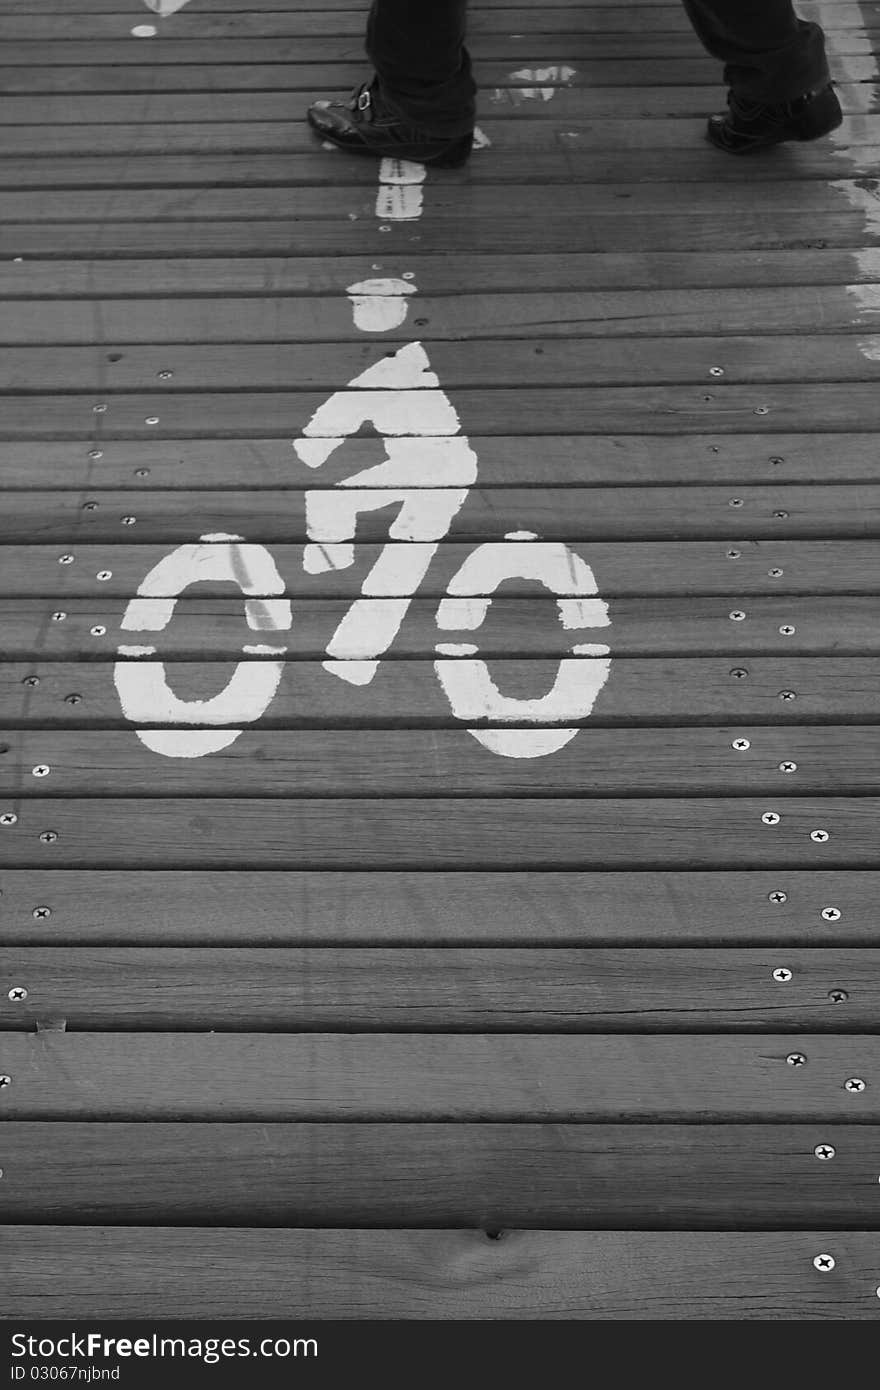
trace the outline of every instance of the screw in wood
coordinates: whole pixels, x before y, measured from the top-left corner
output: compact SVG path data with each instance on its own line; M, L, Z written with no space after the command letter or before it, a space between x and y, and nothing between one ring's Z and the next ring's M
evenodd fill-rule
M105 582L112 578L112 571L108 570L102 570L96 573L96 577L98 581Z
M32 774L34 777L41 778L49 775L51 770L49 765L42 764L32 767Z
M832 1255L826 1253L822 1253L815 1256L813 1260L813 1264L815 1269L820 1272L830 1272L835 1268L836 1262Z
M789 982L793 977L793 973L788 967L780 967L773 970L772 977L776 982Z
M74 554L66 553L58 557L58 563L65 566L73 563L75 559Z
M59 838L58 833L52 830L48 830L40 833L39 840L44 843L54 843Z
M137 520L135 516L131 515L125 515L120 518L121 524L128 526L135 524Z
M784 573L783 569L778 567L774 567L767 571L768 577L782 577Z
M17 824L18 818L16 814L12 812L0 813L0 826L7 827L11 827Z
M159 423L159 417L146 417L144 423L150 425L154 425Z
M68 616L66 612L58 610L52 613L50 618L54 622L60 622L65 621Z
M731 748L737 751L747 751L751 746L749 739L742 737L738 737L732 741Z
M12 1082L11 1076L7 1074L2 1074L0 1077L0 1089L4 1089L10 1086Z
M97 509L99 505L96 501L88 501L82 504L82 510L87 511L93 511Z
M773 513L773 517L777 519L786 519L789 515L788 511L782 510L775 510Z
M726 553L728 558L732 559L741 558L741 550L734 548L729 548Z
M106 634L106 626L98 624L91 627L90 630L90 634L96 637L102 636Z
M782 624L778 629L779 634L787 636L790 635L794 635L796 631L796 627L791 624Z
M33 909L32 914L33 918L37 920L46 920L51 916L52 912L51 907L40 905Z
M771 903L780 904L787 902L787 893L781 890L773 890L768 895L768 899Z
M744 506L743 499L739 498L730 498L728 504L731 508L738 508Z
M778 698L786 702L792 701L797 698L797 694L794 690L787 689L779 692Z
M748 677L748 671L746 668L739 667L735 668L732 668L728 674L735 679L743 679Z
M781 456L771 456L768 461L772 465L780 465L785 462L785 458Z
M40 682L40 678L35 675L29 675L22 679L22 684L31 688L38 686Z
M69 705L76 705L82 702L83 697L77 693L72 693L64 697L64 702Z
M13 1002L21 1002L27 999L28 995L27 989L21 986L13 986L8 992L8 999Z
M772 812L765 812L761 818L763 823L767 825L775 825L780 823L781 818L778 813L770 811Z
M807 1058L805 1054L797 1052L788 1054L786 1058L786 1062L789 1066L796 1067L806 1066Z
M810 832L810 840L817 843L826 843L830 838L830 833L824 829L818 829Z
M745 611L739 610L734 610L729 613L729 619L733 621L744 621L747 615Z
M821 910L821 918L827 921L835 921L840 920L842 913L837 907L826 907Z
M93 413L99 414L106 413L108 407L106 403L103 403L93 406Z
M847 1079L843 1088L850 1093L863 1093L867 1088L866 1083L863 1079L856 1077Z
M797 762L787 760L782 762L778 766L778 770L784 773L793 773L797 771Z
M158 372L157 375L160 380L167 380L173 378L173 371L165 369Z
M88 457L94 459L99 459L103 457L103 450L96 449L88 450Z
M849 997L847 990L836 988L829 991L828 997L832 1002L837 1003L846 1002Z
M136 477L142 478L146 477L150 475L150 468L139 468L133 471Z
M769 407L765 406L760 406L755 408L753 413L757 415L765 415L769 413Z
M821 1143L814 1147L814 1154L817 1159L824 1161L829 1161L835 1157L836 1153L836 1149L832 1145L825 1143Z

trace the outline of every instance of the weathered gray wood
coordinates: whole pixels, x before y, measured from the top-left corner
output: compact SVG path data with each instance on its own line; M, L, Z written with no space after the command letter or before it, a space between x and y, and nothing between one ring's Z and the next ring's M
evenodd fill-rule
M874 380L840 383L767 383L727 386L708 391L702 386L463 388L452 392L463 434L499 434L527 430L534 434L611 433L626 419L630 432L679 434L716 432L724 436L754 429L756 412L766 419L770 445L774 432L849 431L855 423L867 430L880 430L880 393ZM281 390L153 394L112 393L98 429L100 439L201 435L252 437L256 423L272 436L289 431L292 437L300 435L328 394ZM95 441L96 431L91 395L71 396L33 393L5 396L1 436L7 440L45 438ZM343 389L349 379L346 374L339 383Z
M45 1030L35 1034L8 1033L2 1036L2 1066L12 1081L0 1092L0 1112L9 1119L126 1119L481 1120L720 1120L879 1121L880 1038L875 1035L584 1035L314 1033L308 1034L80 1033ZM845 1080L858 1077L867 1083L863 1092L847 1092ZM804 1065L788 1065L787 1056L805 1055Z
M11 1121L3 1127L4 1177L0 1193L0 1214L5 1223L52 1222L80 1225L93 1222L383 1226L458 1225L497 1229L564 1227L738 1228L836 1226L871 1228L880 1225L880 1185L869 1186L865 1177L875 1166L880 1127L871 1125L603 1125L352 1124L96 1123ZM820 1145L835 1149L833 1160L818 1160L813 1150Z
M478 458L479 479L484 486L674 484L851 483L876 481L877 434L851 433L695 435L565 435L477 436L472 432L468 439ZM289 486L301 473L289 438L198 439L120 439L45 441L0 441L0 486L7 488L66 487L122 487L130 490L131 501L154 487L220 486L238 488L245 469L252 489ZM353 437L345 445L345 463L354 471L375 462L375 441ZM321 481L312 473L311 484Z
M880 719L880 665L876 658L782 658L734 657L680 659L655 657L644 659L616 658L589 717L568 720L565 728L664 724L717 726L722 719L740 724L877 723ZM413 727L425 730L454 727L465 740L465 727L498 726L498 719L456 718L430 662L385 659L370 685L353 685L326 671L320 662L290 661L267 711L250 733L257 739L271 728L318 729L332 725L358 729ZM7 663L0 671L0 719L7 728L87 727L131 727L123 716L107 657L112 658L120 633L95 637L95 660L83 663ZM490 674L502 694L521 699L538 699L551 689L559 670L557 660L492 660ZM229 666L177 661L169 671L169 685L181 700L205 700L221 692L233 673ZM491 768L496 757L466 739L469 756ZM738 776L732 752L719 739L718 756L730 764L730 778ZM204 716L196 709L192 722L197 725ZM517 724L528 725L527 710ZM746 678L731 674L746 669ZM167 721L157 714L157 727Z
M880 638L874 597L783 595L777 598L752 597L746 622L730 622L729 607L722 598L620 598L613 601L611 626L603 630L603 639L614 656L778 655L782 649L791 656L880 656ZM122 598L102 602L99 598L64 600L65 609L58 609L52 599L4 599L1 647L4 661L33 662L94 659L97 639L90 629L103 625L116 638L126 605ZM162 660L239 660L245 635L242 600L190 598L191 590L176 604L174 619L161 635ZM557 658L563 654L565 636L558 623L556 602L552 597L519 599L497 596L479 635L483 658L520 656ZM350 607L344 600L297 598L294 625L284 636L291 658L322 659L328 640ZM416 599L393 645L394 656L435 656L437 600ZM375 600L378 611L394 600ZM145 607L157 607L160 601L145 600ZM67 614L63 619L52 619L58 611ZM780 635L779 626L795 629Z
M202 1032L427 1031L530 1033L619 1033L804 1031L871 1031L880 1006L880 950L659 949L397 949L351 948L332 949L64 948L19 948L0 951L0 1029L29 1031L62 1020L70 1031L141 1030ZM781 983L773 975L783 965L793 978ZM27 989L26 999L8 998L9 990Z
M532 759L501 757L487 752L457 729L247 730L231 747L199 759L156 757L129 730L5 729L0 744L0 798L27 796L314 796L369 797L432 796L701 796L880 795L880 726L755 727L738 724L713 728L586 728L557 756ZM32 768L49 766L49 775L33 777ZM731 746L744 737L751 745L742 751Z
M300 1318L355 1318L712 1319L873 1319L876 1315L874 1291L880 1238L874 1233L813 1231L792 1233L636 1233L510 1232L497 1241L473 1231L412 1231L84 1228L6 1227L0 1238L6 1265L1 1294L9 1317L289 1318L292 1306ZM813 1269L815 1255L833 1251L837 1265L827 1277Z
M1 828L0 866L14 868L356 868L379 869L586 868L729 869L752 868L872 868L880 862L877 828L880 798L795 797L740 798L575 799L467 799L453 804L441 799L288 799L151 798L148 802L119 798L14 800L18 822ZM780 823L764 824L762 816L779 806ZM812 841L813 829L826 831L828 840Z
M732 493L730 487L635 488L471 488L449 527L450 540L499 541L527 520L530 528L545 541L690 539L774 539L783 532L787 538L852 539L880 536L880 484L805 486L782 483L751 487ZM137 499L136 536L137 543L190 542L196 532L245 535L250 543L287 544L308 541L307 492L293 487L282 490L162 491L152 488ZM131 514L131 492L94 490L84 502L82 492L32 490L11 497L0 514L0 544L67 542L74 536L87 544L118 542L128 534L122 518ZM402 502L391 491L387 510L364 510L357 519L357 539L366 543L384 540ZM351 462L341 449L324 475L315 477L325 488L353 472ZM293 471L298 482L307 470L302 464ZM877 383L880 387L880 340L878 336ZM420 489L430 506L432 489ZM443 491L436 509L442 511Z
M296 945L536 945L724 946L876 946L876 904L880 891L880 873L867 871L799 870L709 873L697 871L499 872L469 873L223 871L102 871L52 869L0 869L0 939L7 945Z
M880 551L875 541L780 541L738 541L739 557L729 557L727 542L592 542L577 549L594 571L602 597L665 595L714 595L731 600L725 611L745 611L749 627L747 596L779 593L780 582L791 595L873 594L880 590ZM0 546L0 593L7 597L95 598L130 597L170 547L153 545L91 545L77 536L74 550L63 550L59 545ZM271 551L289 594L316 597L356 596L383 548L372 543L357 546L354 567L315 575L304 573L302 547L274 544ZM448 585L474 547L464 543L441 544L418 591L423 598L440 598L446 593ZM510 579L504 592L521 597L548 595L545 587L529 579ZM95 639L94 653L113 653L118 635L110 633L106 641ZM202 596L226 595L226 586L200 580ZM59 565L60 554L74 553L74 563ZM783 568L783 576L768 576L768 569ZM779 536L784 537L787 518L781 518ZM96 574L110 570L110 578L98 581ZM191 539L197 539L202 529L195 523ZM542 542L527 542L534 549ZM406 542L387 542L392 547Z
M476 250L463 260L413 253L406 260L423 295L481 295L549 291L713 289L720 287L832 286L872 284L880 279L880 248L866 248L857 255L834 248L755 252L689 253L644 251L600 254L572 250L565 254L526 253L501 255ZM331 259L317 256L212 258L145 260L28 260L0 263L0 294L16 298L151 298L160 289L166 296L193 295L339 295L342 287L374 277L372 257L355 254ZM92 162L121 176L134 164L130 156L115 158L108 152ZM201 169L219 157L202 151L190 162ZM228 156L259 167L260 156ZM64 162L74 169L91 162L83 156ZM53 160L25 161L27 169L43 168ZM184 157L166 154L163 163ZM178 127L166 127L169 141ZM284 164L288 166L292 155L285 149ZM151 125L136 128L149 134Z

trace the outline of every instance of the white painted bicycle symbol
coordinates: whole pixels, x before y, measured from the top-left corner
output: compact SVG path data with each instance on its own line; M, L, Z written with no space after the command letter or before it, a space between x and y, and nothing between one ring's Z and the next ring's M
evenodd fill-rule
M410 342L369 368L321 404L293 447L303 465L318 470L363 424L372 424L384 443L386 459L329 487L305 492L307 542L301 558L305 572L312 575L354 567L357 519L363 513L399 504L384 546L327 645L324 670L356 687L370 684L393 643L439 549L477 478L477 460L420 342ZM467 732L489 750L506 757L532 758L556 752L574 738L610 675L608 645L582 640L589 630L607 627L611 620L588 563L562 542L542 542L530 531L518 531L475 547L451 579L437 609L434 670L455 719L467 726ZM172 727L135 729L140 740L154 752L171 757L201 757L228 747L269 709L287 669L296 674L280 635L293 627L294 609L270 550L239 535L211 534L175 548L150 570L127 607L120 627L127 633L161 632L171 622L178 597L199 581L233 582L243 594L246 623L262 639L242 646L242 658L225 687L208 700L186 700L174 694L155 646L121 644L113 675L125 717L134 724ZM535 581L555 597L558 618L570 641L570 654L560 659L553 686L540 698L516 698L499 691L476 640L500 584L517 578ZM407 280L369 280L348 288L357 327L378 333L403 323L413 285ZM471 642L445 640L464 631Z

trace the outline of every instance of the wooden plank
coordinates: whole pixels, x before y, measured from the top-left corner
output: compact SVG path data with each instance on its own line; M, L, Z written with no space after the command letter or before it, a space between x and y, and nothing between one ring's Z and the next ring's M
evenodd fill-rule
M880 656L875 598L861 597L784 597L751 599L745 623L730 623L728 606L716 598L623 598L615 600L611 624L602 635L613 656L779 655L782 643L788 656ZM121 599L102 602L98 600L65 600L65 609L58 610L51 599L5 599L2 644L4 660L24 663L93 660L96 649L95 625L117 634L127 604ZM176 603L174 621L164 630L161 641L162 660L239 660L244 636L242 603L233 599L204 600L185 596ZM518 656L557 658L566 650L553 598L515 599L502 596L493 600L490 616L480 631L480 652L485 659ZM299 598L293 626L284 636L290 659L319 659L350 606L343 600ZM415 599L393 647L395 656L434 657L437 638L436 601ZM389 611L395 600L376 599L374 612ZM144 600L144 608L157 607L161 600Z
M716 432L725 436L754 428L756 414L766 415L769 431L849 431L855 422L865 430L880 430L880 394L874 380L836 383L768 383L726 386L707 391L704 385L695 386L468 388L456 389L454 403L464 434L535 433L612 433L625 420L631 432L678 434ZM256 423L270 435L300 435L327 395L309 391L171 392L158 400L155 394L108 393L112 399L97 431L90 397L34 394L6 394L0 436L6 440L74 437L94 444L95 439L216 434L230 438L252 437Z
M281 811L278 799L151 798L147 804L125 798L15 799L16 823L2 826L0 864L4 867L357 869L610 868L716 869L765 868L870 868L879 865L876 826L879 798L793 797L737 798L665 799L467 799L452 806L442 799L287 799ZM761 817L770 811L782 817L768 826ZM810 839L815 828L828 834L822 843Z
M122 1317L289 1318L292 1306L300 1318L380 1318L701 1319L874 1319L878 1235L858 1232L646 1233L509 1232L499 1241L474 1231L354 1231L50 1227L5 1227L0 1238L6 1263L1 1295L9 1317ZM815 1272L814 1257L832 1251L836 1264L829 1277Z
M701 796L880 795L880 726L755 727L740 723L718 728L584 728L559 758L503 758L487 752L457 730L365 730L247 731L229 748L198 760L157 757L127 730L5 730L0 749L0 796L115 796L122 790L129 796L337 796L350 797L463 796ZM732 742L746 738L752 746L737 752ZM49 775L31 776L34 767L50 767ZM792 762L796 769L788 776L781 769Z
M603 597L692 594L734 597L744 603L746 596L778 592L778 576L767 576L770 568L782 568L786 594L803 595L876 593L880 587L880 555L874 541L780 541L742 541L734 548L723 542L592 542L583 554L596 574ZM52 596L61 599L132 596L147 574L169 550L165 545L92 545L77 540L75 551L62 551L58 545L0 545L0 593L7 597ZM379 545L358 545L354 567L313 575L304 572L301 547L274 544L271 551L289 594L319 597L355 596L381 551ZM473 547L460 542L440 545L419 591L422 597L441 597ZM510 577L504 591L519 597L546 596L547 589L535 581L516 577L518 565L514 547L525 543L536 549L542 542L501 542L510 556ZM229 596L225 586L200 579L204 597ZM95 654L115 649L115 633L96 638ZM381 548L410 547L418 543L391 541ZM74 553L74 563L59 564L60 554ZM730 604L728 611L745 611L747 624L749 609ZM96 573L110 570L110 578L98 581ZM727 556L731 547L741 551L738 557ZM202 532L196 524L193 538Z
M540 291L657 290L748 287L865 285L880 281L880 248L866 248L855 257L850 252L833 249L815 250L679 254L675 252L531 254L494 255L476 252L454 267L445 259L416 253L406 259L423 293L441 296L522 292L526 282L532 295ZM155 260L31 261L0 263L0 295L18 300L36 298L152 298L160 285L168 297L188 296L337 295L344 286L368 279L374 274L372 259L364 254L328 259L314 256L162 259L160 266ZM106 154L97 163L121 169L131 167L131 159L114 161ZM219 156L203 154L195 162L200 166ZM249 155L246 162L259 162L259 156ZM183 156L165 156L164 163Z
M497 542L527 522L544 541L617 541L775 539L784 528L785 538L852 539L880 536L880 484L818 485L781 484L740 489L733 497L729 487L565 488L472 488L448 528L451 541ZM306 515L310 491L288 487L283 490L197 491L151 489L138 497L135 524L122 521L133 513L131 492L94 490L86 500L80 492L30 490L17 493L0 515L0 545L20 542L93 545L118 542L134 524L139 545L192 542L195 532L245 535L249 543L274 544L306 543L317 531ZM399 492L389 491L387 507L357 513L357 537L364 544L385 540L401 503ZM424 505L442 517L446 490L419 489ZM326 490L341 472L351 477L351 463L346 455L345 464L311 477ZM303 484L310 470L297 462L289 482ZM880 379L880 336L875 372ZM373 505L374 491L368 487L365 500Z
M875 1035L781 1034L733 1035L521 1035L409 1033L211 1034L187 1033L69 1033L45 1029L37 1034L6 1033L2 1039L2 1064L11 1081L0 1094L0 1106L7 1119L77 1119L424 1120L664 1121L696 1120L879 1121L880 1038ZM864 1079L867 1088L857 1093L844 1089L847 1078ZM804 1065L787 1064L788 1055L806 1056Z
M803 434L669 435L524 435L468 436L478 460L479 478L483 486L540 486L730 484L741 486L765 483L876 483L877 435L869 433ZM251 490L290 486L296 464L289 438L197 439L120 439L0 442L0 487L14 489L61 487L129 489L129 511L137 511L138 494L152 488L240 487L243 467L247 468ZM375 442L351 436L344 447L347 465L355 472L375 462Z
M199 121L177 122L163 117L162 109L150 109L152 119L135 124L123 118L109 127L101 123L43 123L35 112L34 123L20 122L0 127L0 155L17 158L27 155L124 155L136 148L139 156L176 153L283 153L288 160L321 152L307 126L287 111L277 120ZM523 153L564 151L572 163L613 146L618 156L660 149L666 151L661 167L682 168L681 179L691 179L695 169L705 168L707 152L701 142L701 124L696 113L690 118L692 126L685 130L682 119L654 114L650 121L615 116L583 122L529 118L522 105L516 120L507 119L500 106L480 115L480 126L501 158L518 151L520 174L524 168ZM838 145L859 160L862 146L875 147L880 141L880 117L861 110L846 115L836 134ZM825 157L815 145L789 152L786 172L823 167ZM720 180L741 179L744 175L715 160L712 166ZM340 168L331 162L327 168L338 178ZM352 179L363 176L352 170Z
M314 10L315 0L190 0L190 12L196 14L201 12L212 13L230 10L241 12L255 11L260 12ZM834 25L846 22L860 8L849 0L824 0L820 6L813 0L803 0L798 11L818 20L820 8L827 22L829 12L834 14ZM4 11L9 14L68 13L63 0L5 0ZM510 0L473 0L472 14L493 8L508 11L510 22L521 22L524 17L522 7L511 5ZM561 0L554 9L561 10L568 6L570 12L580 17L586 15L591 24L597 11L604 11L609 16L615 12L610 6L595 5L583 6L575 0ZM88 13L118 13L121 9L121 0L86 0ZM322 8L327 11L351 11L358 6L351 0L326 0ZM640 6L657 6L670 12L665 18L675 22L669 0L640 0Z
M432 873L374 872L107 871L38 868L0 870L0 939L7 945L275 945L478 945L545 944L557 946L638 945L864 946L876 944L876 903L880 889L880 873L867 871L800 870L711 873L658 871Z
M355 217L300 218L292 204L287 215L273 220L151 220L147 214L134 220L109 223L98 215L92 223L55 221L0 224L0 256L152 257L310 254L317 243L324 246L328 256L366 252L376 258L390 253L387 238L374 217L372 207L364 198ZM858 203L854 211L841 194L837 200L839 212L809 207L808 236L804 213L781 211L773 215L737 204L736 212L700 215L672 210L653 220L649 236L655 251L714 251L840 247L864 249L879 242ZM555 219L503 218L501 206L496 215L466 220L451 212L419 222L418 234L401 223L400 252L417 240L421 252L448 253L478 245L483 251L521 253L533 247L538 236L546 251L582 250L628 252L642 250L646 239L645 220L633 216L608 214L584 221L582 215ZM679 208L690 200L690 193L683 193Z
M635 1131L631 1125L320 1124L12 1122L4 1124L4 1177L0 1198L3 1223L186 1223L333 1226L461 1225L482 1228L682 1228L838 1227L869 1229L880 1226L880 1186L864 1181L875 1166L880 1127L869 1125L649 1125ZM817 1147L834 1150L831 1160L816 1159Z
M719 721L791 727L810 724L876 725L880 719L880 663L874 658L747 658L748 666L737 664L742 658L724 656L716 658L615 658L590 714L568 717L566 727L610 728L633 725L719 725ZM529 707L508 718L454 715L431 662L382 659L379 675L369 684L352 684L325 670L321 662L289 661L272 701L246 740L258 745L268 729L387 728L415 727L425 731L425 758L433 757L434 740L427 731L453 727L466 739L463 724L488 727L506 723L523 726L539 722ZM93 660L85 663L6 663L0 671L0 717L6 728L131 728L122 713L110 664L120 633L96 634ZM543 697L559 675L559 661L521 658L493 660L489 677L506 696L524 701ZM214 663L177 661L168 673L169 684L181 700L203 701L219 693L232 676L232 668ZM495 756L481 753L466 740L469 755L491 766ZM737 762L724 751L732 780ZM168 718L160 714L154 721L137 721L162 726ZM194 709L193 724L205 720L201 709ZM585 679L593 679L593 667L584 665Z
M759 337L603 338L590 336L563 338L543 337L459 343L429 340L425 351L446 392L472 386L554 386L639 384L644 381L704 384L711 391L718 383L710 377L708 363L724 375L723 390L736 383L877 381L880 377L880 334L869 334L852 321L852 307L842 304L846 292L842 287L833 295L853 331L840 334L811 334L805 323L803 336L784 334ZM161 371L173 373L173 390L264 389L297 387L333 391L346 379L377 361L374 343L355 351L347 344L260 344L253 340L192 345L128 345L123 334L124 351L106 352L112 341L90 346L0 346L0 391L148 391L157 387L157 359L161 357ZM304 467L282 481L287 485L311 477L311 486L320 485L322 478ZM65 313L59 314L59 336L68 332ZM48 314L39 327L54 336ZM228 312L231 320L236 300L230 299ZM241 332L247 333L250 326L245 318ZM229 323L229 338L238 331Z
M27 1031L61 1021L69 1031L248 1032L353 1032L560 1033L799 1032L870 1032L880 1004L880 950L851 950L636 949L324 948L81 948L28 947L0 952L0 1029ZM792 977L780 984L773 973L783 965ZM7 997L23 988L25 1000Z

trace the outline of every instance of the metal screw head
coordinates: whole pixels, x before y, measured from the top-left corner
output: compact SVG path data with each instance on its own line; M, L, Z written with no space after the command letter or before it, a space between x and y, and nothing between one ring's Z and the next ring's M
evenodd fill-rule
M14 986L8 990L8 999L13 1002L22 1002L28 998L28 992L26 988L19 986Z
M815 1256L813 1260L813 1264L815 1269L820 1272L830 1272L835 1268L836 1262L832 1255L826 1253L822 1253Z
M4 812L0 814L0 826L7 827L11 827L16 825L18 821L18 816L12 812Z
M93 406L93 413L98 414L106 413L108 407L106 403L101 403Z
M41 778L49 775L51 770L49 765L42 764L32 767L32 774L34 777Z
M769 413L769 407L765 406L760 406L755 408L753 413L757 415L765 415Z
M136 523L136 517L132 515L125 515L120 518L121 524L128 526L132 525Z
M775 825L779 823L781 818L778 813L772 811L763 813L761 818L763 823L767 825Z
M787 1054L786 1062L789 1066L796 1067L801 1067L807 1064L807 1058L805 1054L798 1052Z
M768 899L771 903L780 904L787 902L787 893L781 890L773 890L768 895Z
M836 988L829 991L828 998L834 1003L846 1002L850 996L845 989Z
M824 829L818 829L810 832L810 837L811 841L819 843L826 843L830 838L830 833Z
M52 911L50 907L41 905L34 908L32 914L33 918L37 920L47 920L51 915Z
M747 751L751 746L749 739L742 737L738 737L732 741L731 746L734 750L741 751Z
M779 465L784 463L785 461L784 457L780 456L771 456L768 461L772 465Z
M173 371L165 369L158 372L157 375L160 380L167 380L173 378Z
M61 622L67 619L67 613L59 610L52 613L50 618L54 622Z
M840 920L842 913L837 907L826 907L821 910L821 918L827 921L835 921Z
M65 566L74 563L75 558L73 554L65 553L58 557L58 563Z
M741 557L741 550L734 548L729 548L726 553L728 558L735 559Z
M729 619L733 621L740 621L745 620L746 616L745 611L739 610L734 610L729 613Z
M794 635L796 631L795 625L789 624L784 624L779 626L778 631L780 635Z
M780 967L773 970L772 977L776 982L789 982L793 977L793 973L788 967Z
M112 578L112 571L108 570L102 570L96 573L96 577L98 581L105 582Z
M714 377L719 377L724 375L724 369L719 366L712 366L709 370L709 374Z
M69 705L77 705L82 702L83 697L77 693L72 693L64 697L64 702Z
M4 1089L11 1085L12 1079L10 1075L6 1074L2 1074L0 1077L0 1089Z
M743 499L739 498L731 498L728 502L728 506L734 508L738 508L744 506Z
M743 679L748 677L748 670L745 668L738 667L732 669L728 674L735 679Z
M139 468L134 470L135 476L141 478L149 476L150 472L150 468Z
M96 501L88 501L82 504L82 510L87 511L93 511L97 509L99 505Z
M773 513L773 517L777 519L786 519L789 515L788 511L784 510L775 510Z
M159 417L146 417L144 423L151 425L159 424Z
M850 1093L859 1093L864 1092L867 1088L866 1083L863 1079L856 1077L847 1079L843 1088Z
M91 635L98 637L102 636L106 634L106 626L98 624L91 627L90 632Z
M88 457L94 459L99 459L103 457L103 451L98 449L93 449L88 451Z
M35 675L29 675L23 678L22 683L24 686L31 688L37 687L40 683L40 678Z
M774 567L767 571L768 577L782 577L784 572L782 568Z
M835 1157L836 1153L836 1149L832 1145L825 1143L821 1143L814 1147L814 1155L819 1159L823 1161L829 1161Z
M40 833L39 840L44 843L53 843L59 838L58 833L52 830L48 830Z
M793 773L797 771L797 763L793 761L788 760L781 762L778 766L778 770L784 773Z
M795 691L788 689L779 692L778 698L786 702L792 701L796 699L797 695Z

